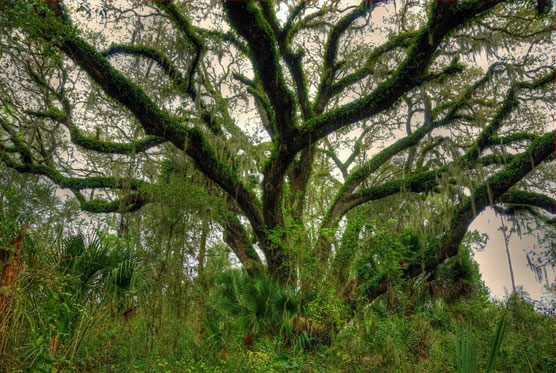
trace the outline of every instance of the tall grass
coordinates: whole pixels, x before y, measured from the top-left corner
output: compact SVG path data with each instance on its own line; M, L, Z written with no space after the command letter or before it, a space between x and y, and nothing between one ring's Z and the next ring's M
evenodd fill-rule
M471 323L469 323L461 329L459 338L456 342L455 356L456 362L456 368L458 373L473 373L478 372L478 361L473 339L473 335ZM493 371L494 366L502 344L506 328L505 314L503 315L498 322L497 326L491 346L490 353L486 364L485 373L489 373Z

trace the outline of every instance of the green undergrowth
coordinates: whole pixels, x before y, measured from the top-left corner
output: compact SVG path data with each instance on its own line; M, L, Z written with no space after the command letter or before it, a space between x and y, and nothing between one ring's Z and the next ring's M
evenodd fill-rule
M407 308L400 306L390 309L382 300L372 305L350 322L327 344L322 344L299 351L285 345L280 337L265 336L257 340L248 349L244 345L243 332L238 324L228 323L216 337L208 325L200 334L192 319L186 322L166 315L156 335L152 335L152 323L144 314L131 321L117 324L100 336L94 345L88 346L81 358L63 367L71 371L182 372L326 372L350 371L361 372L373 371L384 372L456 372L456 346L463 326L470 325L479 372L485 370L498 322L505 313L507 320L507 328L495 366L495 371L514 372L551 372L556 365L556 358L552 352L554 347L554 324L551 318L536 313L531 305L519 298L513 297L504 302L491 302L482 294L466 301L450 305L442 301L434 301L413 314L407 314Z
M537 312L526 294L513 295L502 301L492 301L480 278L478 267L469 250L462 246L460 255L451 259L433 273L408 279L400 275L399 256L390 257L392 251L411 259L418 250L426 249L411 231L406 230L398 238L382 233L369 242L371 256L364 253L356 259L358 269L352 274L374 286L375 277L360 277L365 265L382 262L381 270L372 271L390 282L385 292L370 302L358 299L355 308L346 305L328 280L303 290L280 284L268 276L251 279L245 271L228 267L226 250L214 251L207 263L204 278L184 279L181 288L183 302L174 297L172 288L157 286L158 277L135 255L117 244L117 237L99 233L93 237L71 236L63 239L59 248L40 241L36 235L28 235L25 244L27 268L10 294L10 308L3 322L0 366L4 371L133 372L484 372L490 361L493 371L516 372L553 372L556 367L556 330L552 316Z
M196 254L183 231L198 221L206 195L180 202L178 212L188 209L195 212L191 220L180 221L172 209L153 210L143 216L142 227L155 226L157 230L132 230L119 236L75 222L78 206L48 198L50 190L38 184L31 188L19 187L24 180L14 176L9 186L2 189L5 197L0 214L0 247L5 247L18 232L23 220L31 223L23 244L20 273L15 286L0 288L0 294L9 304L0 320L0 371L17 372L484 372L556 372L554 305L546 304L542 313L535 310L534 303L524 292L494 301L482 281L470 245L485 242L481 237L471 235L460 247L459 254L446 261L434 271L409 278L406 269L426 261L434 253L442 235L357 221L354 216L348 226L355 234L344 235L335 271L320 277L318 263L304 266L298 283L282 284L268 276L250 277L233 262L229 249L221 243L211 244L200 276L197 265L183 259ZM39 201L44 210L63 216L59 221L41 220L38 209L21 201ZM379 288L383 292L372 298L367 296ZM358 284L350 292L345 283ZM121 220L105 223L122 226ZM158 194L168 194L169 190L161 188ZM135 242L132 233L142 232ZM299 259L310 262L307 254ZM123 223L132 226L131 218Z

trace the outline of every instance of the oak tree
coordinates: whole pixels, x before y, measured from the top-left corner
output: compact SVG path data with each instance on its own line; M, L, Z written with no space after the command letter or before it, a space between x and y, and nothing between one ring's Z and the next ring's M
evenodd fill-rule
M0 4L1 71L0 157L4 165L19 172L39 175L72 192L84 212L136 214L144 205L161 202L157 183L179 168L176 158L195 166L195 183L220 199L210 218L223 230L223 238L250 275L267 272L283 283L308 285L328 277L348 297L362 285L352 266L364 233L373 236L367 222L392 219L427 232L427 252L418 259L399 263L402 277L412 277L431 270L455 255L473 219L486 208L494 205L526 207L536 215L555 214L554 185L554 80L553 19L550 2L493 0L317 2L307 1L244 1L204 2L131 0L127 3L63 1L34 2L4 1ZM386 280L365 288L365 295L372 299L387 290ZM180 175L191 179L191 170ZM192 198L185 192L177 198Z

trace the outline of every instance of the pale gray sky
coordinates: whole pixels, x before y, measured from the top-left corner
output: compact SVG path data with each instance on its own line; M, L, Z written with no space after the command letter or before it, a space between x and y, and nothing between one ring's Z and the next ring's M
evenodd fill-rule
M510 275L503 234L498 229L501 225L500 216L495 214L493 209L489 208L478 216L470 227L470 230L477 230L482 233L487 233L489 237L485 249L479 252L475 250L475 258L479 264L482 278L490 290L493 297L502 298L512 290ZM516 287L521 286L536 300L540 300L545 292L544 287L546 283L540 284L535 278L535 274L527 265L526 252L533 249L539 252L546 249L539 246L539 242L536 236L523 234L521 238L514 232L510 239L510 252ZM554 267L548 265L547 273L552 285L556 277ZM512 224L505 220L508 227Z

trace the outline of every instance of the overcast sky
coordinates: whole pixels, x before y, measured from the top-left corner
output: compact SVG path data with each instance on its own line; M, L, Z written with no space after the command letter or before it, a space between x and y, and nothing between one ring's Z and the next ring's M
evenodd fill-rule
M475 251L475 258L479 264L482 278L490 290L493 297L502 298L512 290L511 281L503 234L498 229L501 225L500 216L495 214L493 210L489 208L477 217L469 229L488 234L489 239L484 250L480 252ZM540 300L545 291L544 289L545 283L540 283L536 280L534 272L527 266L526 252L533 250L540 252L546 249L540 245L536 236L523 234L521 239L517 233L513 233L510 240L510 252L516 287L521 286L536 300ZM547 266L547 274L552 285L556 277L555 267ZM507 223L509 227L512 223Z

